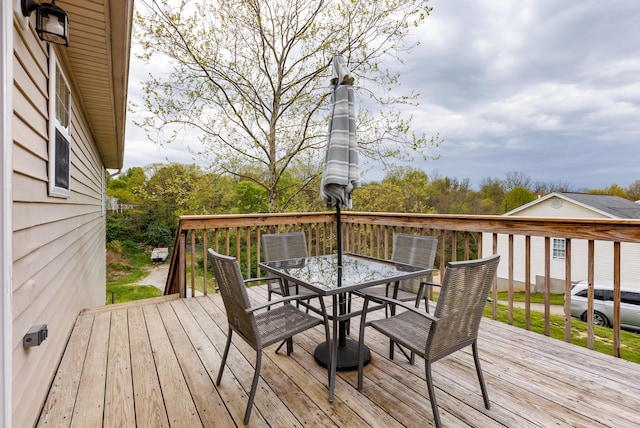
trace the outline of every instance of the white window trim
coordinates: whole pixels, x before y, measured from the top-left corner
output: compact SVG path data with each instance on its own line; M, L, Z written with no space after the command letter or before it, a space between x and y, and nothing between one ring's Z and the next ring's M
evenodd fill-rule
M58 64L58 60L53 47L49 46L50 57L49 66L49 138L48 147L49 159L48 166L49 188L49 195L55 197L66 198L70 197L71 185L70 181L71 169L71 126L72 98L70 95L69 104L69 125L65 128L59 124L56 117L56 81L57 77L56 68L60 68L60 73L66 86L70 90L70 86L63 69ZM56 185L56 131L59 131L67 140L69 144L68 177L66 177L69 188L60 187Z
M566 240L563 238L553 238L552 245L552 258L556 260L565 260L566 258ZM563 244L562 248L563 254L561 257L556 255L556 248L555 243L561 241Z

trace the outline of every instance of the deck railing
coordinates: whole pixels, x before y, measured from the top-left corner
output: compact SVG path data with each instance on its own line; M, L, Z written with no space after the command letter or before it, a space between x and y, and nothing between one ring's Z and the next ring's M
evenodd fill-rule
M498 251L509 256L501 258L501 265L509 267L505 287L508 292L508 322L513 323L514 264L516 251L524 252L524 278L525 306L525 328L530 329L531 315L530 297L532 264L531 243L533 237L542 237L544 241L544 296L544 333L549 336L550 326L551 238L563 238L566 242L564 292L569 297L572 281L572 241L583 240L587 242L587 278L589 283L587 331L589 348L594 349L593 299L594 267L597 257L612 257L612 273L614 288L614 355L620 357L620 314L621 242L640 243L640 220L582 219L561 219L488 216L342 212L343 251L388 259L392 251L393 234L399 232L439 236L439 246L436 267L443 271L446 262L481 257ZM240 262L246 278L261 276L257 266L261 259L260 236L264 233L291 231L305 231L309 255L321 255L335 252L336 231L335 212L310 213L194 216L181 216L164 294L196 295L196 291L206 294L214 290L205 255L207 247L223 254L235 256ZM565 301L565 341L571 342L570 300ZM613 242L611 254L603 255L595 252L595 241ZM498 316L497 286L493 286L493 318Z

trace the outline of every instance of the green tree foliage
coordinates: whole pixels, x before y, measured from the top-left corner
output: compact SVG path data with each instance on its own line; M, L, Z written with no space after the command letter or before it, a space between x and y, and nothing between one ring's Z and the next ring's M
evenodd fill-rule
M358 189L353 196L353 208L358 211L379 212L402 212L404 205L404 198L403 189L396 184L386 181L379 183L373 183L365 185Z
M107 195L116 198L120 204L126 204L137 205L143 202L139 192L143 187L146 180L143 168L139 167L133 167L117 177L108 181L107 186Z
M236 190L238 195L239 213L259 213L267 211L267 194L265 189L250 181L239 181Z
M147 227L145 238L145 242L150 245L155 247L160 246L169 246L173 245L174 241L171 231L165 226L156 224L152 224Z
M499 213L505 193L505 191L501 180L493 178L486 178L481 181L481 186L478 195L478 201L475 214L494 214Z
M433 208L436 213L467 214L473 213L474 200L475 195L470 186L469 180L467 179L460 181L457 179L446 177L432 179L429 189L430 198Z
M510 191L505 195L503 202L502 208L503 214L535 200L536 197L531 190L521 186L516 186Z
M354 194L354 209L363 211L386 212L400 212L423 213L434 212L430 205L429 184L429 179L426 173L413 168L397 168L392 171L379 183L368 184L358 189Z
M154 74L145 84L144 112L148 114L141 125L167 142L174 140L177 133L188 127L200 133L202 145L193 154L209 161L216 172L233 174L239 180L252 181L266 190L268 211L281 211L279 193L290 187L285 173L298 161L297 167L308 166L293 193L299 193L320 172L320 163L307 160L321 157L326 140L329 94L330 67L333 54L344 54L355 80L356 95L367 101L360 104L358 136L361 154L383 162L408 159L415 154L422 155L439 143L439 138L412 134L409 119L400 114L400 106L416 104L419 94L399 92L400 75L386 68L385 63L401 63L417 42L406 35L411 28L421 25L431 11L426 0L383 0L372 2L344 0L226 0L208 1L142 0L136 22L139 39L144 49L143 59L159 58L171 66L171 71ZM253 174L257 169L265 174Z
M615 183L603 189L594 189L587 192L593 194L601 194L618 196L624 198L628 197L626 190Z

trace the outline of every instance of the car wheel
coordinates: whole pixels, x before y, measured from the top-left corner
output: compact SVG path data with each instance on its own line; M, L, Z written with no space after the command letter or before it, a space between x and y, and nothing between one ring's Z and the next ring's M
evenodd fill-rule
M608 319L605 315L597 311L594 311L594 324L597 325L606 327L610 327Z
M605 315L598 311L594 311L594 325L596 325L606 327L610 327L610 324L608 319ZM588 321L587 312L584 312L581 317L580 317L582 321L586 322Z

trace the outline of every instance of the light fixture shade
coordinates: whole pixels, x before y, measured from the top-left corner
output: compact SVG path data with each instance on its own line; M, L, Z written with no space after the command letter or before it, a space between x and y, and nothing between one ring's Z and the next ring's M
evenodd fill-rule
M41 40L62 45L68 46L68 18L66 12L62 9L54 4L46 3L41 3L36 10L36 31Z
M27 18L35 9L36 13L36 31L40 39L51 43L62 44L68 47L68 20L66 12L55 4L55 0L51 0L53 3L39 3L35 0L21 0L22 13Z

